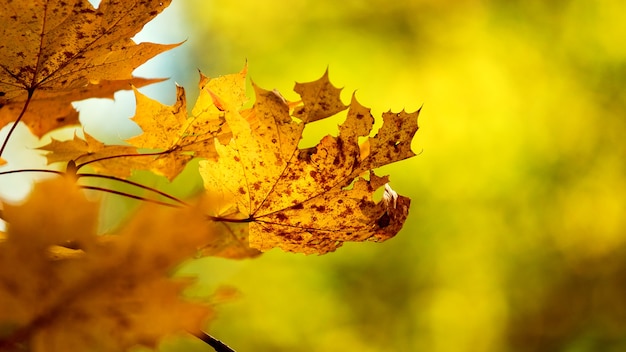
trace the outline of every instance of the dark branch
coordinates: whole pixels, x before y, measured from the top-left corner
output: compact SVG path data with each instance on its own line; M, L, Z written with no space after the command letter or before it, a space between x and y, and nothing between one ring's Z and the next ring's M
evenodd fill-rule
M29 89L28 91L28 95L23 107L19 115L16 120L11 127L1 147L0 148L0 155L1 157L5 149L11 136L14 131L16 127L23 117L28 107L34 93L34 89Z
M220 222L239 223L246 223L253 222L254 220L255 219L251 217L243 219L234 219L219 217L207 215L207 219L213 221Z
M12 170L0 172L0 176L1 175L24 172L37 172L48 173L52 173L60 175L64 174L63 172L55 170L43 169L20 169L18 170Z
M100 187L94 186L88 186L82 185L78 186L84 189L95 190L114 194L134 199L152 203L165 206L174 207L180 207L180 205L174 204L169 203L156 200L127 193L119 191L112 190Z
M108 179L113 180L127 184L135 186L139 188L153 192L178 203L185 206L189 205L187 203L171 195L148 186L143 185L139 183L124 179L119 178L112 176L87 173L77 174L77 177L88 177Z
M167 150L165 151L149 153L129 154L112 155L112 156L103 157L95 159L82 163L76 165L77 170L89 164L101 161L118 158L127 157L132 157L153 156L157 156L167 154L172 152L175 150Z
M216 339L207 333L202 331L200 333L194 334L195 336L212 347L217 352L235 352L235 350L234 350L219 340Z

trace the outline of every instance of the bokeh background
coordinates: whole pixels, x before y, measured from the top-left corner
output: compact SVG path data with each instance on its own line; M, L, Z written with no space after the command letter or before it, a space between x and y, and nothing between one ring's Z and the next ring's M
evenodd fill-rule
M183 15L190 30L188 44L193 64L212 75L238 71L247 58L252 79L261 86L290 93L294 81L316 80L328 66L332 82L344 88L346 102L355 88L360 101L378 114L389 109L413 111L422 106L419 131L413 146L420 156L380 170L391 175L394 189L413 198L411 215L400 235L384 244L350 244L325 257L307 257L272 251L256 261L224 265L208 260L206 270L216 267L225 280L242 291L240 299L223 306L210 331L241 351L626 351L626 44L625 3L620 1L415 0L411 1L264 1L185 1ZM336 123L319 128L320 136L336 127Z
M413 199L410 218L398 237L383 244L352 244L324 257L307 257L272 251L258 260L234 264L209 261L197 270L215 271L242 292L240 299L224 305L210 331L242 351L626 351L626 85L626 3L619 1L525 1L482 0L444 1L427 0L399 1L266 1L186 0L182 12L188 28L188 61L211 76L239 71L247 58L251 78L264 88L277 88L288 97L294 82L316 80L328 66L333 83L344 88L345 101L356 88L359 100L378 114L389 109L413 111L423 106L414 149L420 156L380 170L391 175L393 188ZM314 130L313 142L336 127L337 121Z
M320 0L178 0L142 33L140 40L187 43L140 68L138 75L171 76L172 80L143 91L170 104L174 99L174 81L186 87L191 102L197 95L197 68L211 77L240 71L247 60L250 78L265 89L277 89L290 99L294 82L317 80L328 67L333 84L344 87L345 102L356 89L359 101L379 116L383 111L422 110L413 149L420 155L378 171L391 176L393 189L412 198L410 218L398 236L384 243L349 244L326 256L305 256L272 251L255 260L233 261L208 258L197 260L181 268L180 274L199 274L200 280L190 295L206 294L225 284L238 288L238 298L218 306L218 318L210 324L209 331L238 351L423 351L446 352L481 351L626 351L626 20L626 3L618 0L458 0L342 1ZM137 133L119 108L132 103L132 95L118 94L116 104L106 100L79 104L86 130L102 140L115 141ZM211 351L205 344L191 341L167 340L161 348L168 351ZM339 119L307 129L304 144L317 142L324 134L336 132ZM154 185L183 193L197 188L197 179L185 176L171 185L152 179Z

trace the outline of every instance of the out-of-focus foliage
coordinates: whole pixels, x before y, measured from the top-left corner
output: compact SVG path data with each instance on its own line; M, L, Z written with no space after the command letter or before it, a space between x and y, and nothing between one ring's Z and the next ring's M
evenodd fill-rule
M169 277L174 267L194 253L197 247L214 236L198 206L190 207L183 210L160 207L150 204L139 213L118 233L105 236L97 236L98 204L88 200L72 178L65 177L39 183L29 198L21 205L3 204L3 217L9 225L6 233L0 231L0 351L124 351L136 345L155 347L164 335L194 332L212 315L210 305L181 299L181 293L193 282Z
M618 1L431 1L263 1L189 0L185 12L192 27L187 45L197 54L195 64L213 75L236 71L247 58L251 64L250 75L254 81L289 93L293 76L304 82L316 78L328 64L335 82L357 92L358 99L372 103L374 115L388 109L414 111L424 103L420 124L422 130L413 148L422 155L400 165L388 167L394 189L414 199L407 225L395 239L378 246L346 246L332 256L304 257L272 252L252 262L232 263L206 259L185 270L200 271L203 265L220 268L223 277L206 278L205 286L224 281L240 287L244 297L224 307L211 332L240 351L599 351L619 351L626 347L626 260L626 163L625 130L626 84L625 3ZM304 142L313 144L342 121L318 126L316 138Z

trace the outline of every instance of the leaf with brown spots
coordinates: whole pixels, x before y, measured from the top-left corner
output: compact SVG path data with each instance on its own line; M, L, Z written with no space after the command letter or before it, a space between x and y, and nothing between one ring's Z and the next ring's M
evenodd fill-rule
M86 200L81 190L68 178L58 178L37 184L29 199L21 205L4 205L3 219L8 223L7 233L0 235L0 350L27 350L35 352L76 351L122 351L139 344L153 348L162 337L176 333L198 333L212 312L210 306L185 300L180 296L190 281L169 277L174 267L184 260L194 255L196 248L212 238L204 216L197 206L175 209L147 204L115 235L96 236L99 208L97 203Z
M239 227L232 231L239 241L262 251L277 247L287 251L322 254L333 251L347 241L383 241L394 236L401 228L407 216L410 200L397 194L387 186L384 199L377 202L373 199L374 192L388 182L387 177L378 177L371 170L415 155L411 150L411 141L418 128L417 119L418 113L383 113L383 124L375 136L369 137L374 121L369 109L362 106L353 98L349 107L340 101L340 91L330 83L326 72L318 81L296 85L295 90L302 98L300 104L288 103L276 92L264 90L255 85L256 101L251 110L240 110L242 101L212 91L213 99L219 101L225 119L234 136L228 145L216 144L219 159L200 162L200 172L209 193L219 193L234 203L226 213L211 215L228 228ZM316 147L304 149L298 147L304 127L309 123L332 116L348 108L347 117L339 127L339 136L325 136ZM366 137L366 142L359 146L358 139ZM245 231L240 230L242 225L246 225Z
M178 45L161 45L150 43L135 44L131 38L141 30L144 25L169 5L171 0L103 0L96 10L87 0L38 0L18 1L0 0L0 36L3 40L0 44L0 127L16 120L27 101L32 104L23 115L22 120L36 135L40 136L55 128L77 123L77 116L70 102L95 97L109 97L117 90L130 88L130 83L139 86L160 81L132 78L132 70L156 55Z

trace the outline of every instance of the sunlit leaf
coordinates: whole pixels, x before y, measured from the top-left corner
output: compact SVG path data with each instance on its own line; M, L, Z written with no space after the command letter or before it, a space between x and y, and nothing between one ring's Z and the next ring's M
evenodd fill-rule
M370 170L414 155L409 146L417 128L417 113L385 113L383 125L376 136L369 138L367 152L362 153L358 138L369 136L373 122L372 114L353 98L346 121L341 125L339 137L326 136L314 148L302 149L297 146L306 124L331 116L345 109L339 98L340 90L332 86L326 74L315 82L296 85L296 91L302 95L302 104L290 110L290 104L275 92L263 90L255 85L256 101L252 109L241 111L242 100L219 95L218 90L206 86L201 94L218 100L225 119L234 137L227 145L216 143L219 159L201 162L201 173L207 190L211 193L220 193L233 200L237 213L219 216L241 241L247 240L252 247L263 251L278 247L288 251L308 253L326 253L334 250L344 242L369 240L382 241L392 237L400 230L408 213L409 199L399 195L392 206L382 201L374 201L373 192L387 183L387 177L378 177ZM229 84L235 78L242 83L246 77L232 75L224 79L216 79L216 86ZM247 229L241 229L242 223L247 224Z

